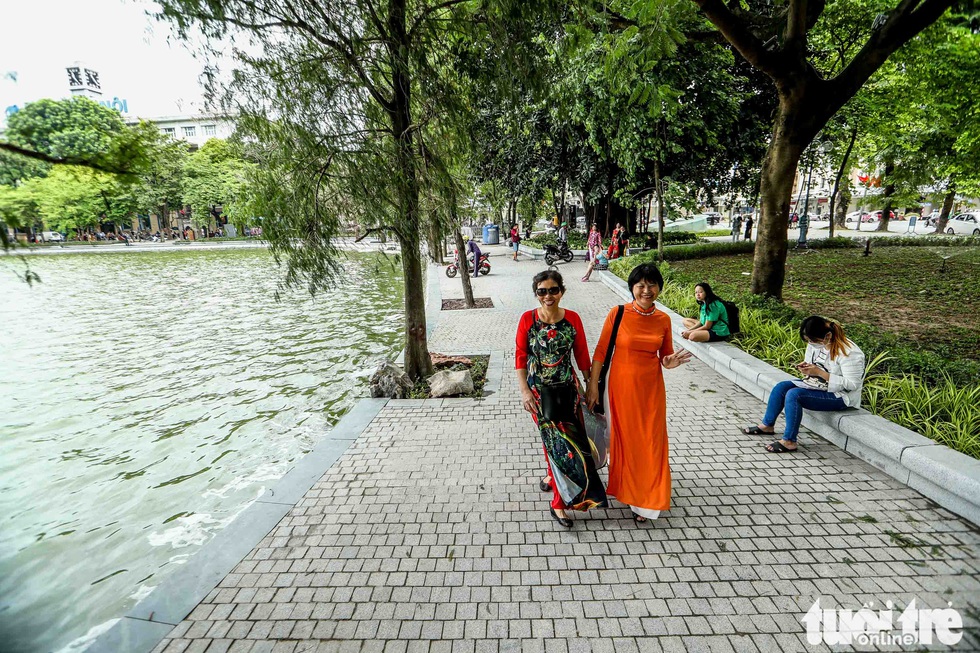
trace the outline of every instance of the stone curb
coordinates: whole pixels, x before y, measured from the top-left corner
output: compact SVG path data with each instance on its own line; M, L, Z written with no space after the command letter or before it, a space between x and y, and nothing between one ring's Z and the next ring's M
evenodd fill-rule
M348 413L304 456L257 500L248 506L224 529L198 551L183 565L164 578L156 588L87 648L85 653L138 653L155 648L175 626L180 623L261 540L265 538L337 460L384 408L389 400L365 398L358 401Z
M849 409L841 412L804 412L803 426L857 457L867 462L949 510L980 526L980 461L862 409ZM758 359L728 343L698 343L683 341L683 346L722 375L762 401L766 401L775 383L794 377ZM597 271L599 279L626 301L632 300L626 282L608 271ZM671 317L675 341L679 341L683 325L681 316L659 303L658 307Z

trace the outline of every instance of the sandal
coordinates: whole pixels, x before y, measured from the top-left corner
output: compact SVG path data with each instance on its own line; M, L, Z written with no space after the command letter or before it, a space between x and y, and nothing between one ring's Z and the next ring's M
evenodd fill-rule
M551 487L549 482L544 480L540 480L539 483L539 489L543 492L547 492L551 491Z
M774 434L775 430L771 431L765 431L760 428L756 425L753 425L742 429L743 434L750 435L769 435Z
M645 517L636 513L632 513L634 522L638 524L647 522L649 519Z
M553 507L549 509L552 517L558 522L558 524L565 528L571 528L573 524L572 520L571 520L566 517L559 517Z
M766 451L773 453L791 453L796 451L798 447L793 449L786 448L780 441L775 441L765 446Z

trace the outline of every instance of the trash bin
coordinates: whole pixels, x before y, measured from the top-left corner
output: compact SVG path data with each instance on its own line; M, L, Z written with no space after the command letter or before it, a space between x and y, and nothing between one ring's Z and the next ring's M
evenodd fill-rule
M499 227L492 224L488 224L483 226L483 243L489 245L495 245L499 244Z

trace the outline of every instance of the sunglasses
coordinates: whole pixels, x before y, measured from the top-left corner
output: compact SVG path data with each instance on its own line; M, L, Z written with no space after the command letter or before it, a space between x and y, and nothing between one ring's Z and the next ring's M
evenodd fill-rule
M543 297L549 294L554 296L560 294L562 291L560 287L554 286L547 288L538 288L535 290L535 294L540 297Z

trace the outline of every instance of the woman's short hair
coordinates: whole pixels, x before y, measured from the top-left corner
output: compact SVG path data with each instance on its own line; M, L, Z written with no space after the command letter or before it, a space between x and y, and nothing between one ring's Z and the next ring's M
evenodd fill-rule
M652 263L646 263L637 266L631 271L627 282L632 296L633 293L633 287L638 283L642 281L657 285L662 292L664 284L662 275L658 267Z
M563 294L566 290L562 276L558 271L552 270L546 270L536 274L532 280L532 291L536 291L539 284L546 280L550 280L556 283Z

